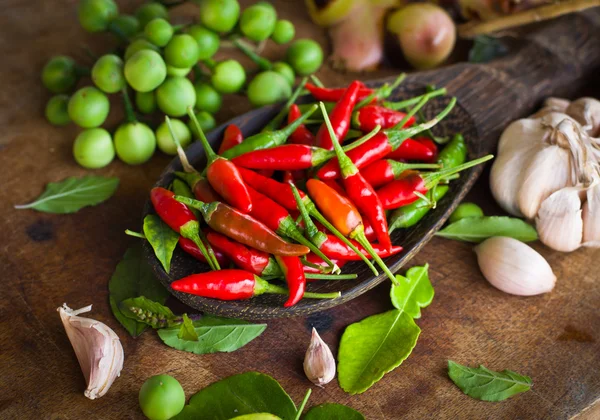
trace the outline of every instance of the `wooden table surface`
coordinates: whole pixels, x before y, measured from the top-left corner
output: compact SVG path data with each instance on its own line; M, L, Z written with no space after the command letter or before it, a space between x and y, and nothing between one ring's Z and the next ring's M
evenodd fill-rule
M70 54L85 62L84 44L97 53L110 50L111 36L84 34L77 24L75 0L38 1L4 0L0 22L1 81L0 112L0 167L2 183L0 190L0 270L2 274L0 309L0 418L21 419L142 418L136 395L141 385L150 375L166 373L176 376L189 396L211 383L233 374L254 370L274 376L298 403L310 384L303 375L302 362L312 326L316 326L335 352L344 327L363 318L390 309L386 283L344 306L308 317L269 321L266 333L242 349L230 354L194 355L166 347L151 330L133 340L110 313L106 284L123 253L135 240L122 234L125 228L139 229L141 209L150 188L170 158L158 153L149 163L133 168L116 161L95 173L120 177L122 183L114 197L104 204L69 215L51 215L28 210L14 210L12 205L29 201L41 193L46 183L92 173L77 166L70 153L77 127L54 128L43 119L43 108L49 96L40 83L40 70L47 59L54 54ZM554 292L539 297L523 298L506 295L489 286L480 274L471 245L434 238L412 262L416 264L430 263L436 297L417 322L423 331L412 356L363 395L349 396L334 381L322 389L314 387L309 405L330 401L346 404L362 411L368 419L426 418L561 419L584 413L580 418L600 418L595 402L600 398L600 282L598 278L600 252L586 249L567 254L553 252L538 243L532 245L547 258L559 279ZM74 308L94 304L91 316L110 325L121 338L126 356L124 369L106 396L92 402L83 396L84 380L55 308L65 303ZM483 364L492 369L510 369L533 377L533 390L501 403L478 402L462 394L446 376L447 359L470 365ZM280 14L295 21L299 37L311 36L328 46L324 32L311 24L303 8L296 1L277 1ZM491 213L500 212L489 194L485 174L470 197ZM247 103L231 97L218 116L221 122L248 109ZM319 74L326 83L342 84L356 76L335 73L325 67ZM120 109L116 105L106 126L113 128L119 121ZM194 15L194 5L177 8L176 15ZM395 74L389 68L364 77L373 78ZM137 2L120 2L123 10L132 12ZM281 56L282 47L268 50L271 57Z

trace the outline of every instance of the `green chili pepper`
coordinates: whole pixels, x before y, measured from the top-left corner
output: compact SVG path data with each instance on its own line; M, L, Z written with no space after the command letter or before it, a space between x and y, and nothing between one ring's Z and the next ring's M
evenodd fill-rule
M395 229L402 228L406 228L416 225L432 208L431 202L436 202L442 198L447 192L449 188L447 185L438 185L427 193L427 201L422 198L408 205L400 207L392 212L389 218L389 233L391 234Z
M441 163L443 168L449 168L457 166L465 162L467 155L467 147L464 138L461 134L456 134L453 138L441 151L438 156L438 163Z

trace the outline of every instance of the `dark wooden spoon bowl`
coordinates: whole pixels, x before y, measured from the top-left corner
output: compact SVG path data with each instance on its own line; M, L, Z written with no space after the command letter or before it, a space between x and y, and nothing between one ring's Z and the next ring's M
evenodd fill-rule
M391 100L399 100L423 93L425 84L431 83L447 87L450 94L458 97L458 105L433 131L438 135L451 135L461 131L467 141L470 159L493 152L500 132L508 122L531 113L543 97L554 95L565 95L581 86L600 64L600 46L599 13L590 12L586 15L577 15L559 19L530 36L526 43L510 55L489 65L461 64L430 72L411 75L392 95ZM178 249L174 251L170 273L167 274L146 242L145 251L147 258L161 282L180 300L193 308L213 314L248 319L261 319L305 315L333 307L353 299L387 279L383 273L376 277L362 262L348 263L342 272L359 274L356 280L320 281L309 284L308 290L322 292L342 291L341 298L329 300L304 299L294 307L283 309L284 296L264 295L245 301L222 301L195 296L174 291L169 288L170 282L191 274L205 271L209 268ZM441 227L472 186L483 169L481 165L462 173L461 177L453 182L447 195L415 227L395 231L392 236L393 243L404 246L404 252L384 260L393 272L398 271L424 246ZM255 110L235 118L211 132L207 139L217 149L225 127L231 123L238 124L246 137L257 132L281 109L279 105ZM202 145L196 141L186 151L189 160L197 169L204 168L206 161ZM167 167L155 185L167 188L173 179L173 172L182 169L178 157ZM439 112L448 103L449 97L433 99L424 110L428 119ZM143 217L154 211L149 200L145 205ZM379 85L390 80L373 81L370 85ZM553 43L551 39L560 39L562 43Z

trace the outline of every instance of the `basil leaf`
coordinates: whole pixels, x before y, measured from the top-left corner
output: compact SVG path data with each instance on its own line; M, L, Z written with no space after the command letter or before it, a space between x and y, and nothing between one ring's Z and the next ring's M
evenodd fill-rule
M508 52L507 48L498 38L485 35L480 35L475 38L473 46L469 52L468 60L472 63L485 63L502 56Z
M294 403L278 382L271 377L257 372L249 372L232 376L212 384L198 392L190 398L189 404L185 406L182 412L171 420L203 419L220 420L228 420L237 416L256 413L271 413L283 419L294 419L297 411Z
M146 325L128 317L121 312L119 305L124 300L142 295L152 300L160 303L164 303L169 293L159 282L155 277L152 270L143 256L141 243L138 243L127 250L123 258L116 268L108 284L111 308L114 315L133 337L136 337L142 333L146 327Z
M403 311L397 309L371 316L347 327L342 336L338 353L338 377L340 385L344 391L353 394L361 393L367 390L387 373L399 366L411 353L415 345L421 330L410 315Z
M251 324L246 321L209 316L205 316L199 320L193 322L193 326L195 331L198 336L198 341L191 341L179 338L179 327L158 330L158 335L165 344L179 350L191 352L197 354L202 354L220 352L232 352L242 347L260 335L266 328L266 324Z
M173 325L181 323L181 317L174 315L170 308L146 298L143 296L126 299L118 305L121 313L126 317L148 325L155 329L173 326Z
M303 420L365 420L365 417L359 412L345 405L332 403L325 403L311 408L303 418Z
M427 264L423 267L418 266L410 268L407 272L405 277L397 274L395 278L399 281L399 285L393 285L390 292L392 304L398 309L407 313L414 318L420 318L421 314L420 308L426 307L432 302L434 295L434 290L428 276L428 271L429 265Z
M466 394L473 398L485 401L502 401L510 397L519 393L528 391L533 384L530 377L521 375L513 371L507 370L500 372L491 371L482 365L477 368L470 368L449 360L448 363L448 373L451 380Z
M86 206L92 206L100 203L111 197L117 189L119 183L119 179L115 177L109 178L98 176L86 176L81 178L71 177L59 182L47 184L45 191L33 202L28 204L15 206L16 209L25 209L32 208L42 212L63 214L76 212Z
M199 339L198 335L190 318L184 313L182 323L179 329L177 336L180 340L193 341L198 341Z
M491 216L489 217L469 218L461 219L456 222L450 224L436 233L437 236L462 241L479 243L488 238L499 236L510 237L525 242L535 241L539 238L536 231L533 226L520 219L506 216Z
M172 256L179 239L179 234L173 230L156 215L148 215L144 218L143 229L144 235L154 250L156 256L161 263L166 272L169 273L170 269L170 264Z

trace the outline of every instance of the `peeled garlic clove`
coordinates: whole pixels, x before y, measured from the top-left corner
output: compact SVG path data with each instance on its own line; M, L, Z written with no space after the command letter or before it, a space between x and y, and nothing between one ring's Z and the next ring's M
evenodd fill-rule
M591 136L595 137L600 135L600 101L596 99L587 97L583 97L572 102L565 112L572 117L582 125L584 130Z
M586 193L586 197L587 199L583 206L582 216L583 220L583 245L587 247L600 247L600 183L598 183L589 188Z
M536 218L536 227L541 241L546 245L553 249L563 252L570 252L575 250L581 246L583 231L583 225L580 195L584 192L582 187L568 187L557 191L552 194L542 202Z
M531 296L549 292L554 288L556 277L548 263L540 254L524 243L512 238L504 237L491 237L474 248L477 255L479 267L487 281L499 290L510 294L522 296Z
M535 154L525 169L522 179L522 183L517 200L519 209L524 216L529 219L533 219L536 215L543 201L553 192L565 187L572 185L571 174L570 152L557 145L552 145L542 149ZM513 170L520 170L518 167Z
M312 331L311 341L306 353L304 363L304 370L307 377L310 381L319 386L327 384L335 377L336 369L336 363L331 351L325 342L321 338L314 327Z
M124 356L123 349L118 336L106 325L98 321L78 316L78 314L91 311L91 305L77 310L71 309L64 303L62 307L57 308L67 334L78 360L88 386L83 394L91 400L101 397L107 393L114 380L119 376L123 366Z

